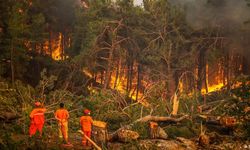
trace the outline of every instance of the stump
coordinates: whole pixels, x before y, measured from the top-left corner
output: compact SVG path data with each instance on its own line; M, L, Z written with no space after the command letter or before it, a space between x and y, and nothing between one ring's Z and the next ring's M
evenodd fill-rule
M107 143L107 134L108 136L107 128L107 124L104 122L98 121L94 121L93 123L93 127L92 132L93 130L92 136L93 140L99 145L106 145Z
M159 130L158 132L158 124L155 122L149 122L150 136L150 138L155 139L157 138L158 134Z
M204 146L208 146L210 142L209 136L205 135L206 134L201 134L199 137L199 145Z
M160 127L159 128L158 123L154 122L149 122L150 136L150 138L155 139L159 138L160 139L167 139L168 137L167 133Z

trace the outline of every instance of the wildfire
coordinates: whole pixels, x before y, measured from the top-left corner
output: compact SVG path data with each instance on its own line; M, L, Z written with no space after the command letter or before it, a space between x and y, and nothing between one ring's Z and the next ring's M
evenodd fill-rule
M202 88L201 93L204 94L216 91L221 89L225 84L223 82L223 77L224 71L221 63L218 63L215 71L213 75L214 76L209 76L210 72L212 72L214 71L210 71L213 69L210 70L210 67L207 63L206 66L206 82L205 80L207 87L208 88L204 87Z
M62 54L61 56L62 52L62 48L61 50L62 45L61 44L62 37L62 33L59 33L58 41L59 41L56 45L56 47L53 51L52 49L52 55L51 55L54 60L61 60L62 58ZM56 43L52 44L53 45L55 45L55 44Z
M126 69L119 69L118 74L118 76L116 71L112 71L110 79L109 87L112 89L116 90L123 95L128 95L131 99L136 100L144 106L148 108L149 104L145 99L142 92L139 90L137 94L137 79L136 75L132 80L132 85L131 89L128 94L127 91L127 79L125 75L126 75ZM96 77L96 82L100 84L103 84L102 80L103 82L102 76L101 74L97 74ZM85 68L84 70L83 68L83 73L88 76L92 78L93 78L93 75ZM89 87L90 91L94 93L93 88ZM145 81L141 81L143 83L141 83L143 86ZM120 65L117 67L121 68L121 62ZM136 71L136 66L134 69L135 73ZM117 68L114 68L114 70L117 70Z
M223 83L219 83L217 84L213 84L215 85L208 86L208 93L211 92L213 92L221 89L224 85ZM205 88L204 87L201 91L202 94L206 94L207 93Z

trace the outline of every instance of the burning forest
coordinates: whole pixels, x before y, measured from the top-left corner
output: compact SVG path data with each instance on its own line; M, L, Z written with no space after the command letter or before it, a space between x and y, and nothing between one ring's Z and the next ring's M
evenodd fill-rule
M0 2L0 127L0 149L121 149L164 149L168 150L181 149L250 149L250 60L250 1L245 0L103 0L8 0Z

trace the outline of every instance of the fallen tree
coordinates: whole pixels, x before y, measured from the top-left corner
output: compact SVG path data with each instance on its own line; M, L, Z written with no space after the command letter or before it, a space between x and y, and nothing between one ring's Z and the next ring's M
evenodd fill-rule
M181 122L183 120L188 118L189 116L190 115L185 115L178 118L171 117L155 116L148 115L146 116L136 120L130 124L128 125L123 126L111 134L109 134L108 141L116 141L114 140L123 141L129 141L126 139L137 139L139 137L137 133L131 130L132 126L137 123L142 122L147 122L151 121L158 122L165 122L174 123ZM164 136L165 138L165 134L161 136ZM124 134L125 133L127 134ZM124 140L125 139L127 140Z
M146 122L150 121L159 122L165 122L176 123L188 118L189 116L190 115L185 115L178 118L171 117L167 117L157 116L148 115L148 116L143 117L139 119L138 119L132 123L132 124L140 122Z

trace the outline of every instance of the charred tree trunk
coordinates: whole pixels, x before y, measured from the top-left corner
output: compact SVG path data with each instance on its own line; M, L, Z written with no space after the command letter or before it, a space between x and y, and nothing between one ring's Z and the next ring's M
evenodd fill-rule
M65 55L65 32L62 32L61 43L61 59L64 60L65 58L64 59Z
M132 88L133 78L133 71L134 65L134 61L132 60L130 67L130 73L129 77L130 75L129 86L130 92Z
M169 49L170 49L165 59L165 61L167 65L167 85L168 97L170 97L170 98L174 96L176 89L177 86L175 85L177 85L175 75L175 71L171 69L173 68L171 67L172 61L172 47L173 45L171 44Z
M208 83L209 85L208 80L208 72L209 74L208 70L208 66L207 62L205 62L206 66L205 64L206 68L204 72L204 80L206 92L206 93L210 92L208 90ZM205 61L206 61L206 60L205 59Z
M50 57L52 57L52 52L53 54L52 49L52 33L53 32L49 31L49 49Z
M129 96L129 94L132 88L133 74L133 64L134 64L132 59L131 56L128 56L128 64L127 68L128 66L127 73L127 85L126 90Z
M129 92L129 77L130 79L129 75L130 75L129 71L130 67L130 63L128 63L127 66L127 75L126 80L127 78L126 85L126 90L128 94Z
M116 88L119 76L120 68L120 66L121 62L120 64L121 60L120 58L117 64L116 73L114 85L113 89L114 88L115 89Z
M202 89L202 85L204 77L204 73L205 59L205 51L204 49L200 49L198 59L198 79L197 84L197 88L200 92Z
M227 88L229 91L230 87L230 53L228 52L226 52L225 61L225 72L227 84Z
M108 60L108 63L105 74L104 89L107 89L109 86L111 74L112 61L113 59L114 46L113 43L110 49ZM114 43L114 41L111 42Z
M13 57L14 53L14 42L12 38L11 45L10 57L11 61L10 63L11 67L11 76L12 86L14 87L15 78L14 63L14 55Z
M42 55L46 55L46 51L45 53L43 46L44 48L42 41L40 44L40 50Z
M175 76L174 78L175 73L170 66L169 64L167 69L168 71L168 85L167 83L168 87L168 93L169 97L172 97L174 94L176 90L176 83Z
M101 84L103 84L104 78L104 72L102 70L101 75Z
M242 73L248 75L250 75L250 69L249 68L250 64L250 60L248 58L244 57L243 58L242 69Z
M140 87L141 77L140 79L141 68L140 64L138 64L137 69L137 84L136 97L136 101L138 100L139 90L140 92Z

